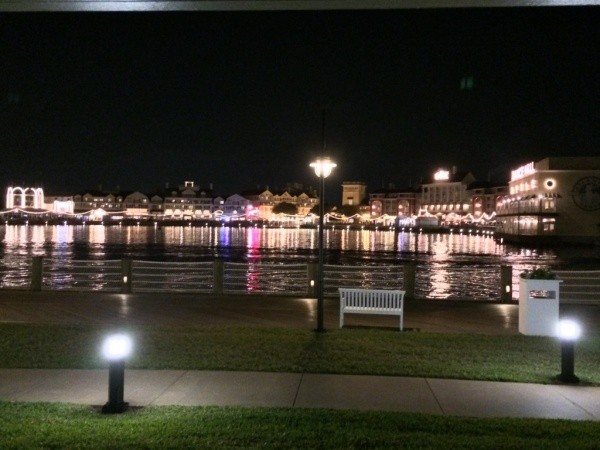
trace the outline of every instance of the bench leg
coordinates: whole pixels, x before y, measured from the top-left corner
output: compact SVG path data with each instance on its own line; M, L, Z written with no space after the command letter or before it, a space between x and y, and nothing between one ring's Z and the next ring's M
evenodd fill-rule
M399 319L399 330L402 331L403 331L403 314L400 314Z
M344 322L344 314L342 310L340 310L340 318L339 322L340 324L340 328L343 328Z

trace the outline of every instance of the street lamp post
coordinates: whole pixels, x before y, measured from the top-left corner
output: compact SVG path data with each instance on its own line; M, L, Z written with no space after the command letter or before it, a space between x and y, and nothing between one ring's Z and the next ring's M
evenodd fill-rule
M309 165L314 169L316 176L320 178L319 199L319 216L318 239L318 261L317 288L317 326L316 331L320 332L324 330L323 318L324 314L324 267L324 203L325 179L330 175L332 171L337 165L327 157L321 157Z

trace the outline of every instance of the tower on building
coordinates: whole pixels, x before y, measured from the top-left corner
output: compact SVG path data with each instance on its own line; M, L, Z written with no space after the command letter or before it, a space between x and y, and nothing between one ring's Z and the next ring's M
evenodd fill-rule
M366 183L358 181L346 181L342 183L342 205L353 205L351 206L359 205L366 199L367 195L367 187Z

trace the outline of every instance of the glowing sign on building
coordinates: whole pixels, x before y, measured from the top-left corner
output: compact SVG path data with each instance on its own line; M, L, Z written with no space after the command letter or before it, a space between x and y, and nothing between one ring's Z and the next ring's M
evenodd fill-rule
M437 181L445 181L449 180L449 171L440 169L434 175L434 180Z
M511 181L514 181L522 178L528 175L535 173L536 171L535 172L534 162L531 162L527 164L522 166L511 172Z

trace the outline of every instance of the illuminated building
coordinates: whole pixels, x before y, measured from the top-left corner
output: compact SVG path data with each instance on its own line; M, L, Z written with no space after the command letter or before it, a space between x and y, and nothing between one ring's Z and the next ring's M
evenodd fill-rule
M358 181L346 181L342 183L342 205L361 205L363 201L367 198L367 186L365 183Z
M495 184L488 182L475 181L468 186L467 192L470 199L470 212L468 215L470 219L476 222L481 221L487 223L494 220L498 206L503 200L508 193L508 186L505 184Z
M165 188L163 207L163 211L160 215L160 194L151 198L151 210L154 216L161 217L167 219L192 219L209 218L220 205L216 205L212 197L212 186L208 189L202 189L196 185L194 181L185 181L183 185L179 185L177 189L170 189L168 185Z
M554 242L589 243L600 242L600 157L550 157L537 162L531 162L512 171L508 194L499 205L497 211L497 235L507 240L523 242Z
M409 217L416 214L417 209L417 191L413 188L409 188L398 189L391 185L386 189L379 189L369 194L369 202L371 219L386 215L396 217Z
M47 194L44 198L44 209L60 216L66 216L74 214L74 202L72 196L47 196Z
M470 172L460 172L454 167L451 171L440 169L433 174L433 179L421 184L421 192L419 210L419 215L435 215L442 220L447 215L452 214L458 217L471 213L471 201L468 191L468 186L476 180Z
M253 217L265 220L272 218L272 211L275 206L281 203L287 203L297 206L297 215L306 216L314 206L319 204L319 198L310 190L305 190L302 185L296 184L289 184L284 191L271 190L268 186L264 189L242 191L240 195L249 201L252 210L256 212Z
M42 187L34 188L8 187L6 197L6 208L9 209L15 208L28 209L42 209L44 206L44 193Z
M74 212L77 214L85 214L97 209L101 209L110 213L123 213L123 202L124 196L120 194L108 193L101 190L91 190L76 194L73 196L74 206Z
M422 184L417 188L395 189L392 184L388 189L379 189L369 194L370 218L375 219L386 216L396 217L400 223L411 223L404 218L413 218L436 217L438 225L450 225L462 223L469 223L488 224L494 221L496 206L508 192L507 184L476 181L473 175L469 172L458 172L455 167L451 171L440 169L433 174L431 179Z

